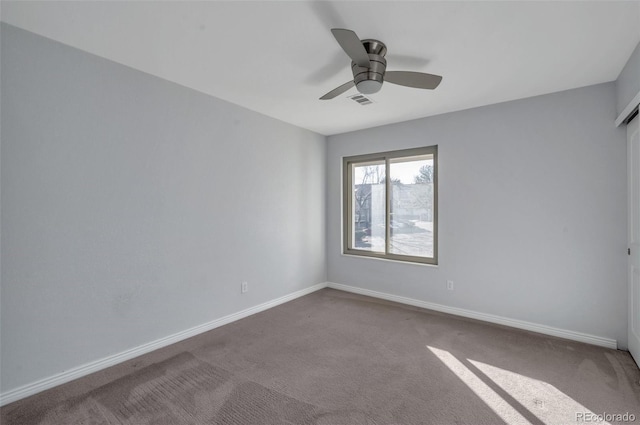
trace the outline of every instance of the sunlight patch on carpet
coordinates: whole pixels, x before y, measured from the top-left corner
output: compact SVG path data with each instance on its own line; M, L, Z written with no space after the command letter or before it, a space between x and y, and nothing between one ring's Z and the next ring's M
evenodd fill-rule
M472 360L468 360L477 368L524 406L531 410L546 424L551 424L580 422L579 418L591 417L596 415L584 406L555 387L551 384L487 364ZM603 425L610 425L609 422L597 422Z
M431 346L426 347L439 359L484 402L501 418L508 424L526 424L533 425L527 419L472 372L459 360L446 350L442 350Z

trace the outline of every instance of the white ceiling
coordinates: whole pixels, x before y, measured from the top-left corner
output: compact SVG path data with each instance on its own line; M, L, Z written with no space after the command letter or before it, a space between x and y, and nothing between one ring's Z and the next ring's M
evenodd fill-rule
M328 135L615 80L640 39L640 1L581 1L563 2L481 1L441 2L354 1L166 2L90 2L72 1L18 2L2 1L1 18L5 22L290 123ZM354 89L331 101L318 101L320 96L351 79L350 62L329 31L333 27L351 28L362 38L377 38L388 46L388 70L413 70L443 75L443 82L435 91L411 89L386 83L380 92L370 96L376 103L362 107L345 96L356 93Z

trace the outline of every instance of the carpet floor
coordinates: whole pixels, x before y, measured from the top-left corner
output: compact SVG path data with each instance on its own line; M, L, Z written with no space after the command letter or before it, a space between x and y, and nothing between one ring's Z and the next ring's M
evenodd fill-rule
M640 371L628 353L471 320L330 289L324 289L301 298L0 408L2 425L147 424L232 424L244 425L293 424L346 425L437 424L572 424L604 419L604 423L624 423L624 413L640 422Z

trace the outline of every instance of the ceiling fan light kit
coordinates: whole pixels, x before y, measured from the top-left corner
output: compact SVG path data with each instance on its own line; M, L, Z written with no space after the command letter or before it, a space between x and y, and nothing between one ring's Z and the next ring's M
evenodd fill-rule
M358 91L363 94L375 94L381 89L386 76L386 81L395 84L414 88L429 89L435 89L443 78L437 75L407 71L386 71L387 63L385 57L387 50L386 45L378 40L370 39L360 40L354 31L346 29L331 29L332 33L344 51L352 60L352 68L353 80L346 83L332 90L319 99L326 100L332 99L345 92L355 85Z

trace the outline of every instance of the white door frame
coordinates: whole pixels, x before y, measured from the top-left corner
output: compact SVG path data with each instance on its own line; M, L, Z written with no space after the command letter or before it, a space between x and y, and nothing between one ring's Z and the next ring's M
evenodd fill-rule
M637 116L627 124L628 192L628 239L629 243L628 276L628 349L636 362L640 367L640 116Z

